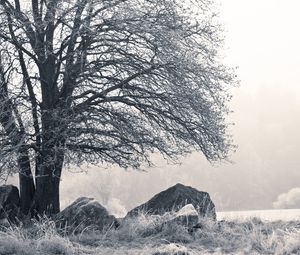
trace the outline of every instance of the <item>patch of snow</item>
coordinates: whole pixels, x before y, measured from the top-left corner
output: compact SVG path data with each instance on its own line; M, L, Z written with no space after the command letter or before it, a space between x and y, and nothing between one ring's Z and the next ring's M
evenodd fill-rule
M160 254L180 254L185 255L183 254L188 254L188 249L184 246L178 244L172 243L170 243L170 244L162 246L159 247L155 254L159 255Z

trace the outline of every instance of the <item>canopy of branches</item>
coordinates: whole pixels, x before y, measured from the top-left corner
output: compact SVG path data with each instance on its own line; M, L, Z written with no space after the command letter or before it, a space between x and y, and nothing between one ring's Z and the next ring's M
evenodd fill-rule
M172 159L195 150L201 151L209 161L226 159L232 146L225 119L229 111L226 104L230 97L228 89L235 81L233 73L219 61L218 52L222 43L221 30L215 18L210 1L202 0L42 0L24 1L0 0L0 84L1 123L0 136L0 158L2 169L12 169L11 164L18 153L28 153L31 165L46 164L50 162L82 164L83 162L116 164L122 167L140 167L143 162L150 163L150 154L159 151L164 157Z

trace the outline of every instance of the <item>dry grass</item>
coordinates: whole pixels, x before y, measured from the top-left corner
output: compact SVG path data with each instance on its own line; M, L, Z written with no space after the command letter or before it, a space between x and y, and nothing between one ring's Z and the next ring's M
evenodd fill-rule
M110 229L102 233L92 232L83 232L77 235L72 234L68 235L62 230L57 230L53 221L43 217L40 221L35 221L30 227L18 226L10 226L0 231L0 254L32 255L63 254L69 255L77 254L108 255L112 254L119 255L130 254L134 255L138 254L145 255L169 255L173 254L182 255L211 254L287 254L300 254L300 221L295 221L285 222L281 221L273 222L263 222L256 218L238 222L229 222L223 221L219 222L205 221L201 221L201 228L191 234L183 226L171 224L164 224L168 216L162 217L157 217L141 214L137 218L125 220L119 229Z

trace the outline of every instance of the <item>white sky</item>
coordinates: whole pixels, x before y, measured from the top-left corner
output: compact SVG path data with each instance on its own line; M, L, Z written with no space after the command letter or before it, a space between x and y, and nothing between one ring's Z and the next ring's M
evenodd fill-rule
M299 81L298 72L300 61L300 50L299 45L300 41L299 28L299 24L300 18L299 14L300 6L300 1L296 0L247 0L225 0L223 1L219 0L221 6L220 11L221 16L227 30L227 38L226 42L229 49L227 53L231 64L240 66L239 76L247 87L251 84L255 87L259 87L266 84L275 86L282 85L300 88L296 81Z
M200 155L194 155L184 160L182 166L169 166L163 165L159 168L150 170L149 173L125 172L119 169L91 171L88 175L82 174L76 176L68 174L64 176L61 192L63 206L79 196L85 195L95 197L116 211L121 210L121 204L128 209L148 199L156 193L178 182L184 183L209 192L214 200L218 210L236 210L272 208L272 204L279 194L300 186L300 157L299 153L300 141L300 17L300 0L219 0L221 19L225 23L226 35L226 62L233 66L238 66L237 74L241 83L240 87L234 90L234 98L231 104L234 113L231 117L236 124L233 130L234 139L239 148L237 152L233 157L235 164L227 164L212 168Z

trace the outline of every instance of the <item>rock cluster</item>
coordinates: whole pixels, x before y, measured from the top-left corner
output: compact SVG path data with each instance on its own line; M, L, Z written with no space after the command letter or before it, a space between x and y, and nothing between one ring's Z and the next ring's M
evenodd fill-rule
M141 211L152 217L159 217L159 222L163 221L166 224L179 224L184 226L191 230L198 227L200 218L214 220L216 219L215 207L208 193L197 190L191 187L180 184L177 184L157 194L147 202L135 208L128 213L125 218L136 217ZM97 230L101 231L113 227L115 228L119 226L117 219L112 215L98 202L94 198L80 197L61 212L53 217L58 227L66 229L68 232L79 233L88 230ZM17 187L10 185L0 186L0 226L4 222L16 222L20 211L19 207L20 203L19 192Z

